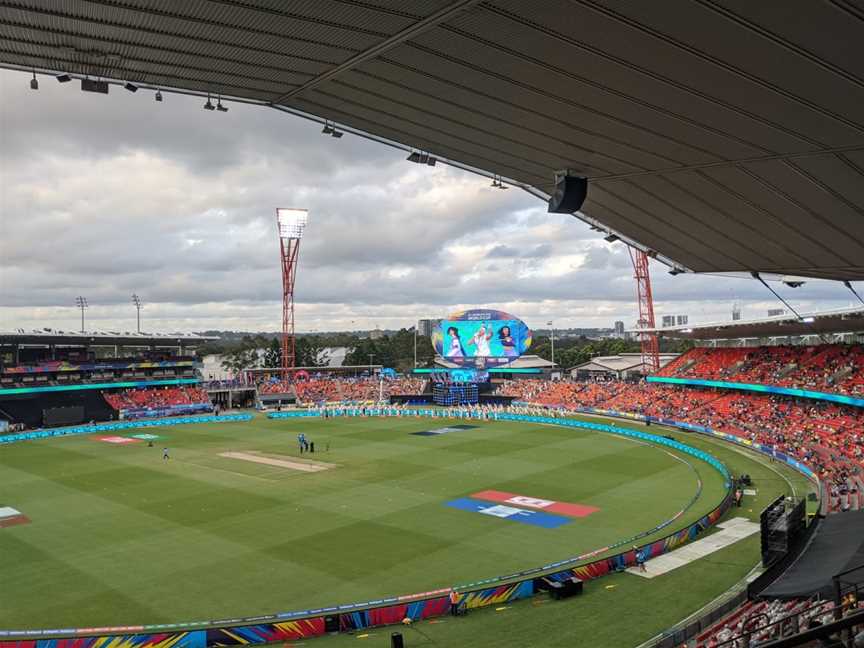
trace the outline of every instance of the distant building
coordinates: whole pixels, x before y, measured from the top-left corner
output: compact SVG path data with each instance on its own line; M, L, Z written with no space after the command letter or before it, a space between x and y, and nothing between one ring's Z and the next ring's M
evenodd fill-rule
M606 356L597 356L588 361L569 369L568 370L572 378L581 380L601 378L630 379L650 374L653 370L650 366L642 362L641 353L623 353L618 355ZM660 364L661 368L676 358L679 354L668 353L659 355Z
M383 338L385 334L384 331L379 328L377 328L369 332L369 337L371 340L375 340Z
M614 321L614 334L616 338L623 338L625 329L623 321Z
M437 320L429 319L422 319L418 321L417 330L419 335L427 337L431 337L433 329L437 322Z
M661 326L664 328L678 326L682 326L687 325L689 319L689 315L662 315Z
M742 319L742 306L741 302L737 301L733 304L732 311L732 321L738 321Z
M768 317L771 317L782 316L786 314L786 310L781 308L776 308L774 309L768 309L767 313Z

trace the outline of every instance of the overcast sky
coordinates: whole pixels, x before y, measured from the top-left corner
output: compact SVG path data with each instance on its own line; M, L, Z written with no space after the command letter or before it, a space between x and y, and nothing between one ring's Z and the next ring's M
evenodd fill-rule
M546 214L545 204L518 189L496 190L486 179L441 165L430 167L406 163L404 153L348 135L340 139L323 136L316 124L267 109L230 104L230 113L203 111L201 99L165 94L164 102L156 103L151 92L130 93L114 86L108 96L81 93L77 81L63 85L42 76L39 91L31 91L26 73L0 72L0 330L43 327L74 330L81 325L73 299L79 294L89 299L88 328L135 330L134 292L142 298L144 331L225 329L274 331L280 329L280 274L274 210L279 206L308 208L310 214L296 284L298 331L408 327L419 317L440 317L457 308L495 307L522 317L530 326L609 326L619 318L629 326L637 319L632 272L624 245L608 243L571 216ZM763 287L750 280L668 275L665 266L651 263L657 315L687 313L693 321L729 319L733 301L742 300L746 319L779 305ZM780 291L800 310L851 306L851 294L839 284L810 281L804 288Z

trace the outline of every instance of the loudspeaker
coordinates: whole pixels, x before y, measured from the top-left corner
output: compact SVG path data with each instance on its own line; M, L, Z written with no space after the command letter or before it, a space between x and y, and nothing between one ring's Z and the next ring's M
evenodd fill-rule
M573 213L579 210L584 202L587 195L587 179L575 176L563 175L557 178L554 191L549 201L548 213Z
M103 81L86 78L81 80L81 90L87 92L91 92L105 94L109 94L109 85L107 81Z
M339 615L329 615L324 617L325 629L325 633L330 633L339 632L340 630Z
M391 648L404 648L404 643L402 634L397 632L393 632L391 636Z

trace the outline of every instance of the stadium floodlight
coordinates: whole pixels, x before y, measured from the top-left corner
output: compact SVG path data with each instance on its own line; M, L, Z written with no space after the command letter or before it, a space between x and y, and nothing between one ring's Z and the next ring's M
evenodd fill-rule
M33 90L37 90L39 89L39 85L38 80L36 77L35 69L33 72L33 77L31 81L30 82L30 88Z
M131 82L127 81L124 86L125 89L130 92L134 93L138 91L138 87L134 84Z
M412 151L408 157L406 159L411 162L418 163L420 162L420 153L416 151Z
M157 102L161 102L163 101L163 97L161 91L157 89L157 90L155 94L155 101Z
M335 138L341 138L344 134L344 133L335 129L335 127L334 127L331 132L331 136Z
M142 303L138 295L133 293L132 298L132 304L136 307L137 313L137 333L140 334L141 332L140 318L140 314L142 306Z
M56 78L58 82L63 83L69 82L71 81L71 77L70 75L65 73L61 73L54 78Z
M800 322L807 324L811 324L815 322L815 317L810 316L808 317L803 317Z
M277 221L280 238L285 239L301 239L308 220L308 210L304 209L284 208L279 208L277 211Z
M86 298L82 296L77 296L75 299L76 306L81 310L81 333L83 334L85 330L84 321L84 312L89 306Z
M281 366L283 379L288 377L288 372L295 367L296 355L294 309L294 287L298 263L300 242L308 221L308 213L307 209L283 208L277 208L277 227L280 240L280 251L282 272L283 304L282 315Z
M437 157L436 159L435 157L430 155L427 161L427 165L430 166L435 166L437 161Z

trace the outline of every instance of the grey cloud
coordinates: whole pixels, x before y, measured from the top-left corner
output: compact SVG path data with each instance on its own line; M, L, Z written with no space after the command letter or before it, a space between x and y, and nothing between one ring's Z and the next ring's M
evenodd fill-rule
M311 220L302 244L297 282L298 324L355 321L360 329L386 317L389 321L446 312L460 305L508 305L527 318L593 321L624 317L634 309L634 288L629 258L622 244L608 245L584 224L567 215L548 214L543 203L521 191L498 192L476 176L441 166L420 168L405 161L403 153L347 135L339 140L321 136L316 125L263 108L233 105L227 115L201 111L201 100L169 95L158 105L143 90L134 95L115 88L108 98L91 95L46 80L37 92L30 92L26 75L0 70L0 268L0 328L70 317L75 327L74 296L84 293L91 302L90 317L105 323L128 320L132 291L145 298L147 316L154 327L278 329L281 280L275 231L275 207L307 207ZM700 308L720 314L734 298L762 306L773 299L755 282L688 276L670 277L663 266L651 263L658 309ZM813 281L797 291L782 292L797 304L844 304L851 296L837 285Z

